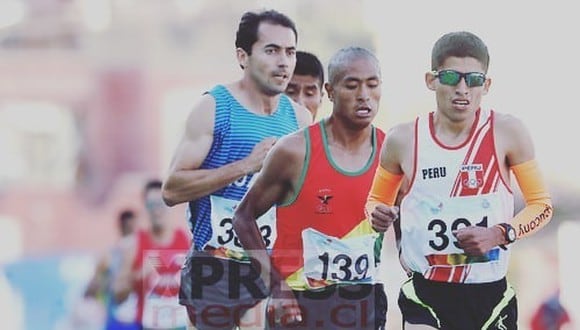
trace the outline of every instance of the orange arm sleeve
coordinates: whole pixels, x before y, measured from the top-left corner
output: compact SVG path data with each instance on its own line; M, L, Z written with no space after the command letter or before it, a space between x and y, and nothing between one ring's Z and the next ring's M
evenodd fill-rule
M382 203L391 206L395 205L396 198L403 179L403 175L396 175L389 172L379 165L377 168L365 206L365 211L368 216L374 209L376 205Z
M515 216L511 221L511 225L516 229L518 239L535 233L545 226L551 219L553 214L553 210L551 198L544 183L536 161L532 160L516 165L510 168L513 172L520 188L525 201L525 207L519 212Z

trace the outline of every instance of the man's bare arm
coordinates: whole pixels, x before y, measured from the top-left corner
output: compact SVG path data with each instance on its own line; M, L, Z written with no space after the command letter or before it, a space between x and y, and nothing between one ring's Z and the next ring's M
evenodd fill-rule
M209 95L205 95L200 102L192 111L188 117L184 134L174 154L168 175L163 186L163 198L166 204L170 206L198 199L222 188L248 174L259 171L265 156L275 142L275 138L268 138L256 145L249 156L216 169L199 169L208 154L213 142L213 131L215 111L215 100Z
M86 297L94 297L107 288L104 287L108 284L105 282L112 279L107 278L107 273L109 266L110 261L110 257L108 253L103 254L97 262L93 275L89 281L85 290L84 295Z
M265 275L269 276L272 270L269 257L266 252L266 247L256 223L257 219L274 205L283 202L293 191L293 181L299 176L304 156L303 145L302 132L283 138L272 150L266 160L262 171L254 184L248 191L236 210L233 221L234 229L242 245L255 262L261 263L255 267L260 267Z
M385 232L398 218L399 209L398 208L397 198L402 184L405 179L402 162L402 150L406 148L406 143L414 143L409 138L412 134L409 124L405 124L396 126L390 130L381 148L380 161L375 173L365 206L365 213L373 228L379 232Z
M516 214L513 218L506 222L516 229L517 239L531 235L537 232L551 221L553 214L553 210L551 198L536 160L532 139L527 129L519 119L507 114L497 114L495 130L496 138L496 150L500 156L500 161L504 161L504 175L508 178L507 169L513 173L524 197L525 207ZM486 228L475 226L466 227L454 232L460 246L470 255L483 255L493 248L506 244L504 229L497 225Z
M234 229L242 245L250 257L254 267L259 270L263 280L269 287L273 298L268 304L268 313L273 313L274 318L280 318L282 313L288 322L301 321L300 309L294 296L283 277L273 266L260 232L255 221L275 204L284 202L295 194L296 183L302 169L305 152L305 146L302 131L288 136L284 137L274 148L267 158L263 169L254 185L249 190L236 210L233 221Z

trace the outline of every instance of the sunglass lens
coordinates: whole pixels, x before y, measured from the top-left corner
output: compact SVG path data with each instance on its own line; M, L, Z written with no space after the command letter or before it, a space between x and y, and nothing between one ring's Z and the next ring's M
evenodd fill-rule
M438 73L437 76L440 82L445 85L454 86L458 84L463 77L465 77L466 85L469 87L477 87L482 86L485 82L486 78L484 74L476 72L467 73L465 74L452 70L443 70Z
M461 79L461 75L457 72L453 71L442 71L438 73L439 81L443 84L453 86L458 84L460 79Z
M479 73L471 73L466 75L466 84L470 87L478 87L483 85L485 81L485 76Z

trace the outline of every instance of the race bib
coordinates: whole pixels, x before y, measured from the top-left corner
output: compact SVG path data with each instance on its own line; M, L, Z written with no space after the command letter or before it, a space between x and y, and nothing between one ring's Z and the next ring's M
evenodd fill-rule
M217 196L210 196L211 206L211 215L212 235L207 245L217 248L222 247L228 250L239 253L243 252L243 248L237 236L234 231L232 219L234 212L240 201L233 200ZM277 237L275 224L276 218L276 207L274 206L257 220L257 224L267 249L271 250Z
M370 234L356 237L341 239L331 236L326 235L309 227L302 232L303 246L304 274L309 284L313 280L334 283L346 282L351 283L373 283L376 272L374 251L375 241L379 234Z
M150 294L145 297L142 322L144 328L159 328L168 329L180 327L186 327L188 324L188 317L186 308L178 303L178 298L175 296L163 297L165 296L157 296L153 294Z
M429 203L424 199L415 208L416 212L421 212L424 216L409 224L418 229L414 231L412 240L409 240L412 249L416 249L419 245L414 242L424 242L429 245L423 247L422 254L427 255L435 254L435 255L463 253L463 249L459 245L453 235L453 231L470 226L476 226L488 228L505 219L502 215L504 211L503 205L497 193L488 195L475 197L469 196L458 198L451 198L441 201ZM428 222L424 221L429 218Z

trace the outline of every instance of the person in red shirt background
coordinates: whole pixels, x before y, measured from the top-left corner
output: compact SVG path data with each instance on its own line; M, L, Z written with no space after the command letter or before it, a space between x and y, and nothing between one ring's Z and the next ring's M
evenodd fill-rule
M569 330L574 328L571 323L571 319L566 309L560 301L560 291L558 290L553 294L551 295L538 306L534 312L531 319L530 326L530 330L557 330L566 329L570 326Z
M136 292L138 297L137 320L141 325L142 329L185 330L189 324L186 309L178 303L179 283L179 273L190 244L190 240L184 230L173 227L167 216L168 207L164 203L161 196L162 181L154 179L147 182L144 188L143 195L145 205L150 223L149 228L140 230L124 239L121 244L123 253L122 264L119 274L115 280L113 288L115 299L119 302L123 301L131 292Z

